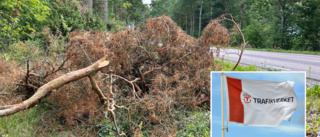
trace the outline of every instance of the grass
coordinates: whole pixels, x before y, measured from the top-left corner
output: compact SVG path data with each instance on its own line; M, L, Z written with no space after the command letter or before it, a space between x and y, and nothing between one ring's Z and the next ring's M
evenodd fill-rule
M306 95L310 97L315 97L320 98L320 89L319 85L315 85L311 88L307 89L307 91Z
M306 104L306 112L307 116L306 123L307 121L306 130L311 134L316 134L318 131L320 127L320 115L316 113L320 111L320 89L319 85L316 85L311 88L307 89L306 97L307 95ZM313 115L315 116L312 116Z
M19 136L27 137L42 136L46 136L50 137L59 136L59 134L55 129L47 130L43 130L46 125L45 126L43 121L47 115L48 107L42 104L38 104L38 105L34 107L29 109L9 116L1 117L0 118L0 137L21 137Z
M235 65L234 63L227 61L222 61L215 59L215 63L221 65L220 67L222 67L222 70L225 71L231 71L232 69ZM258 71L261 69L256 68L255 65L250 65L246 67L244 66L238 65L236 69L234 70L237 71Z
M288 53L304 54L313 55L320 55L320 52L312 51L305 51L289 50L285 50L281 49L281 50L268 49L264 49L250 48L245 48L245 50L261 51L275 52ZM230 47L233 49L239 49L235 47L234 47Z
M265 67L265 66L261 68L259 68L254 65L244 66L238 65L236 69L234 70L237 71L281 71L281 69L273 69ZM235 65L235 63L230 61L221 61L217 59L215 59L215 63L220 65L221 68L222 66L222 70L225 71L232 71L232 70Z
M0 135L6 137L24 136L28 137L35 136L39 128L38 126L42 116L41 116L45 110L39 106L35 106L35 107L25 111L9 116L0 118Z
M210 136L210 111L206 112L200 111L198 112L194 112L192 116L185 118L184 121L186 121L187 124L183 124L182 126L182 130L178 131L176 135L178 137L186 136L189 137L201 137Z

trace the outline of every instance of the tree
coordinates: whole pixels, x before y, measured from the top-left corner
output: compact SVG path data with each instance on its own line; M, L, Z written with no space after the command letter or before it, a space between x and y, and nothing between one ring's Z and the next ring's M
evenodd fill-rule
M299 39L295 42L301 43L297 45L297 49L304 50L308 50L319 51L320 49L320 42L319 38L320 34L320 26L319 21L320 23L320 17L318 16L320 13L320 1L316 0L301 0L301 2L297 3L294 4L296 11L295 9L296 16L297 14L295 21L297 25L295 28L297 28L297 31L293 32L292 33L296 35L296 39Z
M171 15L169 11L171 10L170 7L170 0L152 0L150 5L151 9L150 15L153 17L159 16L165 13L165 14L170 16Z
M6 52L12 41L18 41L21 39L26 39L30 36L27 35L31 33L31 32L35 32L38 28L35 26L39 26L46 18L49 14L50 9L48 7L46 1L36 0L20 1L22 0L12 0L8 1L6 0L0 2L0 11L1 15L0 22L0 48L3 48L4 52Z
M204 1L200 0L200 6L199 19L199 27L198 36L200 36L201 32L201 24L202 10L203 2Z
M105 0L104 3L105 4L104 7L104 22L107 23L108 23L108 0Z
M245 3L242 1L241 0L239 6L240 4L240 10L239 25L240 29L242 29L242 24L244 11L244 7ZM239 36L238 40L238 44L240 47L241 43L241 36Z
M92 11L93 7L93 0L87 0L86 7L87 5L88 10Z

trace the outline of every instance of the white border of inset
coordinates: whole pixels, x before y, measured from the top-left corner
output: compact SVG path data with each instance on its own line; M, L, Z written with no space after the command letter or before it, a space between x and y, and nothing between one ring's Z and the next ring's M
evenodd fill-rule
M306 81L307 83L306 72L304 71L284 71L278 72L262 71L211 71L210 74L210 99L211 97L210 104L210 111L211 109L210 116L210 136L212 137L212 130L213 126L212 121L212 104L213 106L212 97L212 79L212 74L215 73L246 73L303 73L304 75L304 99L306 100L307 99L306 94ZM305 100L304 102L304 120L304 135L306 135L306 116L307 118L306 111L306 102ZM227 115L228 119L227 122L229 119L229 115L228 117ZM226 90L224 87L223 89ZM223 86L225 87L225 85ZM225 93L224 91L223 93ZM224 80L225 82L225 79Z

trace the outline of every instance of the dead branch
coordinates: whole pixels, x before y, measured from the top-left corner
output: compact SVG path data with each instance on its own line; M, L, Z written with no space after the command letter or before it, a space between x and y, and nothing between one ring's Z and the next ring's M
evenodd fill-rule
M196 104L197 106L201 105L205 102L209 102L210 101L210 97L208 97L200 101Z
M140 99L138 95L137 94L136 90L135 89L136 86L135 85L132 81L127 80L127 79L117 75L113 74L111 74L111 77L114 76L123 80L132 85L132 93L133 97L138 97L136 98Z
M123 107L125 106L120 106L116 105L116 101L114 100L114 94L112 90L112 73L110 78L110 80L111 78L109 87L110 89L110 93L113 97L113 98L108 99L107 102L108 100L107 104L108 102L107 107L107 111L111 113L113 117L113 122L117 132L119 136L126 136L126 135L122 130L121 134L120 131L117 125L116 120L116 116L114 111L116 108L120 109L122 108L127 110L128 112L129 119L130 121L130 117L129 108ZM89 76L90 80L92 79Z
M106 60L107 56L105 56L93 64L85 68L75 71L71 72L59 77L40 87L34 95L28 99L19 104L16 104L12 107L1 110L0 111L0 117L11 115L18 112L23 110L28 109L34 106L43 98L47 95L53 90L73 81L75 81L87 76L89 76L97 72L108 65L109 61Z
M39 88L35 86L31 84L30 84L28 80L30 75L28 74L30 73L29 66L29 57L27 60L27 72L25 78L25 82L24 80L25 84L26 85L20 85L23 86L30 87L34 89L35 90L36 90ZM16 85L18 85L17 83Z
M16 105L8 105L4 106L0 106L0 110L11 108L15 106Z
M46 78L51 75L61 70L66 69L64 68L63 67L68 60L69 60L71 56L68 56L68 57L64 59L60 66L57 68L59 69L53 70L49 73L48 73L43 77ZM29 74L31 74L30 72Z
M35 90L37 90L39 88L29 83L27 85L23 84L15 83L15 85L19 86L30 87L34 89Z
M4 92L0 92L0 95L9 95L9 93Z
M242 57L243 52L245 47L247 43L246 42L243 34L239 26L234 20L232 15L231 14L227 14L229 15L231 19L227 18L224 16L223 19L224 20L230 21L235 25L241 36L243 40L243 44L244 43L242 47L241 52L239 56L239 58L236 64L233 68L232 71L234 71L237 67L239 64Z
M104 95L101 90L98 86L95 79L94 80L94 76L90 75L87 77L89 77L92 87L92 88L99 96L100 100L102 104L106 104L106 100L108 100Z
M16 83L15 85L20 86L28 87L34 89L32 90L36 90L40 87L38 87L32 84L30 84L29 80L30 76L33 76L45 79L46 78L51 75L57 73L57 72L62 70L66 68L63 68L63 67L67 61L68 61L70 57L67 57L67 58L63 60L63 61L58 68L58 69L55 70L53 67L53 70L50 72L46 73L46 75L44 76L42 76L38 74L31 72L29 68L29 58L27 61L27 71L24 81L25 84Z

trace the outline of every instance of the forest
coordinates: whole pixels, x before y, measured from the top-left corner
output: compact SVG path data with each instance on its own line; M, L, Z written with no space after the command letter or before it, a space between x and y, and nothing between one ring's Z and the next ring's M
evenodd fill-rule
M319 33L320 9L320 2L316 0L182 0L151 0L151 4L144 4L144 0L1 0L0 5L0 127L0 135L5 136L139 136L210 136L210 71L218 71L227 70L224 63L218 62L212 52L218 52L222 48L242 46L257 48L276 48L289 50L312 51L320 51ZM237 70L237 65L231 64L232 70ZM211 47L218 47L214 51Z
M319 51L319 31L320 27L319 23L320 19L319 15L320 11L320 2L317 0L156 0L151 3L151 9L150 16L158 16L164 12L174 20L189 34L195 37L200 36L203 28L212 19L224 14L228 13L234 16L236 22L238 22L249 44L254 48L269 48L280 47L281 49L292 50L302 50ZM241 39L236 37L233 41L237 41L237 45L241 43Z
M67 36L71 31L79 29L90 30L105 30L113 32L129 27L133 27L145 21L150 17L157 17L164 14L170 17L188 34L196 38L200 36L205 26L213 19L227 13L233 15L236 22L238 22L248 42L248 47L259 48L272 48L277 47L288 50L298 50L319 51L319 33L320 26L318 22L320 21L320 2L317 0L152 0L150 5L143 4L142 0L79 0L75 1L67 0L50 0L42 1L32 0L25 2L14 0L2 1L0 10L1 14L0 25L1 34L0 45L3 50L7 50L12 43L21 40L27 40L36 37L31 35L41 31L44 27L48 27L53 34L61 33L62 36ZM241 38L233 37L234 45L241 45ZM234 26L226 24L227 28L231 30Z

